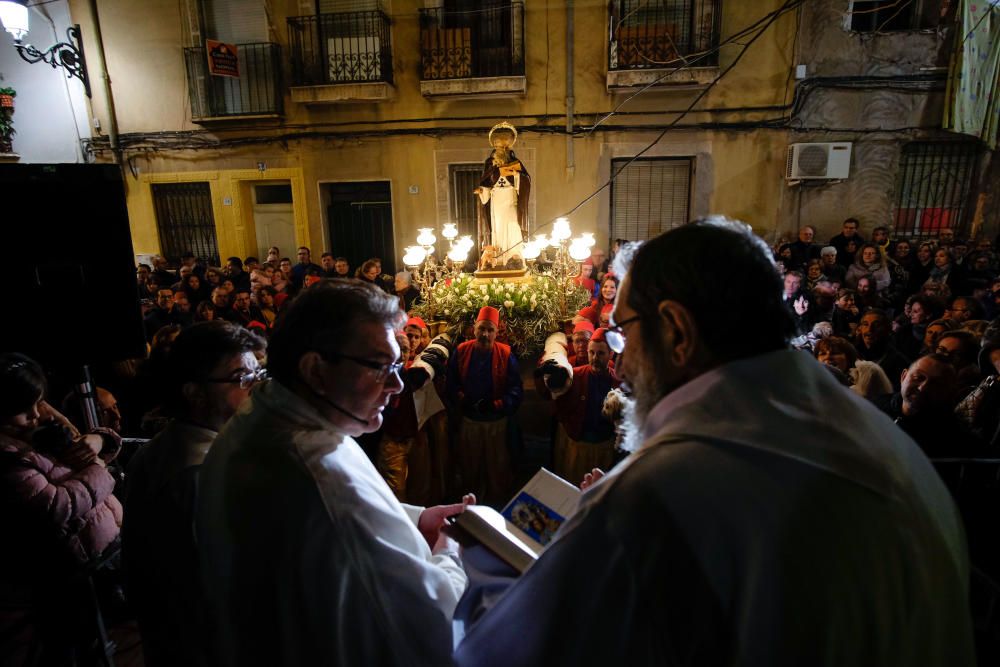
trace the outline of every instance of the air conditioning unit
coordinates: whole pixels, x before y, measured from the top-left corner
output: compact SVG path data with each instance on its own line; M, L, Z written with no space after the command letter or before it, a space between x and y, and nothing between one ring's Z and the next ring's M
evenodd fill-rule
M789 180L828 179L846 179L849 175L852 144L848 142L833 142L829 143L798 143L789 145L787 154L786 173L785 178Z

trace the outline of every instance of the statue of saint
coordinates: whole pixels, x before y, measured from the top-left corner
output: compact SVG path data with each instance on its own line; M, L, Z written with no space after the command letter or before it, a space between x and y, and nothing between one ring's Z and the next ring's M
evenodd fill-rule
M488 137L493 150L485 162L479 187L474 190L479 199L478 230L482 247L494 246L497 268L506 267L512 258L519 260L522 256L522 242L528 231L528 203L530 195L530 176L512 150L517 138L517 132L514 126L507 122L500 122L491 129Z

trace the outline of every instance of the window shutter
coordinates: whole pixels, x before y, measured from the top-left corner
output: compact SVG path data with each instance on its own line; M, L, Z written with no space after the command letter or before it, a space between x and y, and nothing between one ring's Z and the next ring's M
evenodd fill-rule
M381 10L381 6L380 0L319 0L318 5L320 14L338 13L345 12L376 11Z
M269 41L267 16L263 0L204 0L205 28L205 37L229 43L240 44Z
M611 238L622 238L632 241L650 239L667 230L686 224L689 220L690 183L692 162L691 158L658 158L637 160L624 168L612 183ZM612 160L612 174L616 173L629 159Z

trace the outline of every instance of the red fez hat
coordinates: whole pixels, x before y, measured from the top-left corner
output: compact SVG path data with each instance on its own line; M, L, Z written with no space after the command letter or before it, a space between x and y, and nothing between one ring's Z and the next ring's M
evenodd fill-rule
M591 338L591 342L606 342L605 335L607 329L603 327L596 329L596 330Z
M404 326L404 328L407 326L416 326L421 329L426 329L428 328L425 322L419 317L413 317L409 318Z
M594 264L592 258L589 257L581 263L585 265L593 266Z
M590 321L584 320L579 322L574 325L573 333L586 332L593 334L595 331L593 324Z
M592 324L597 321L599 317L599 313L596 307L592 306L588 306L581 309L578 313L579 316L585 318L591 322Z
M476 321L490 321L499 327L499 311L495 308L486 305L485 307L481 308L478 314Z

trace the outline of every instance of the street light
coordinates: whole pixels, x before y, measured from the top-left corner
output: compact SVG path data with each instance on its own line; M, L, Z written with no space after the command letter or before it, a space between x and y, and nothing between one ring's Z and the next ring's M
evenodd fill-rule
M0 22L5 30L11 34L15 42L14 46L21 58L30 64L45 62L54 69L60 67L66 70L68 78L77 78L83 83L87 96L91 98L91 90L82 43L80 27L76 24L67 29L67 41L57 43L43 52L31 45L21 43L29 31L29 18L26 0L0 0Z

